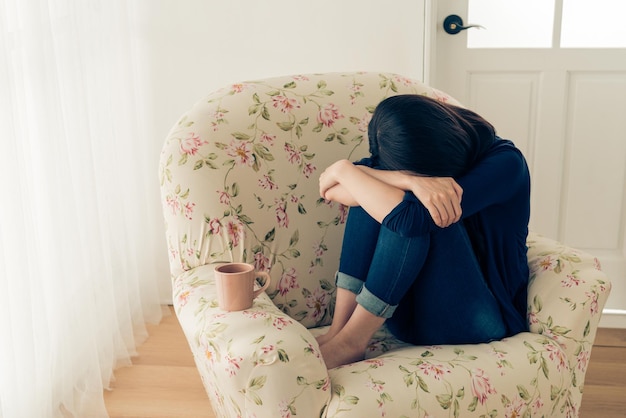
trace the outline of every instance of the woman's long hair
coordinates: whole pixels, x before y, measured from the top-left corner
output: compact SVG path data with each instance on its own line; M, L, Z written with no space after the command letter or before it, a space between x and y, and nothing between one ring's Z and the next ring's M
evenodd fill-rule
M455 177L460 176L476 164L495 140L495 129L490 123L473 111L441 102L422 95L397 95L383 100L376 108L368 128L370 152L375 165L382 169L409 171L419 175L443 177Z

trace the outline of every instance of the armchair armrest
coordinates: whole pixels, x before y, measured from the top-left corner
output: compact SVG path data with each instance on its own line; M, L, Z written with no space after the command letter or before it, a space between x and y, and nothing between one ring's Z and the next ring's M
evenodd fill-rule
M574 384L583 381L602 311L610 292L611 284L605 274L601 271L599 261L593 256L531 232L528 238L528 260L530 268L530 282L528 292L528 319L531 332L547 335L559 343L565 352L573 373Z
M218 307L212 265L203 265L185 272L174 280L174 302L177 315L192 351L204 385L218 416L285 416L294 415L298 412L319 416L331 399L330 379L315 338L305 327L279 310L265 293L261 294L250 309L238 312L225 312Z

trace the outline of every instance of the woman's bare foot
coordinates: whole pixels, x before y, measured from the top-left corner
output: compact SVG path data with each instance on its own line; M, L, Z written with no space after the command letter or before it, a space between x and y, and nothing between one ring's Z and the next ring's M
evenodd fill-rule
M320 346L320 350L328 369L330 369L363 359L368 343L375 332L384 323L385 319L377 316L369 312L359 304L345 325L331 338Z
M316 339L320 347L324 344L325 344L329 341L335 336L330 334L332 333L329 330L327 333L317 336Z
M356 295L346 289L338 288L337 291L337 298L335 310L331 326L325 334L315 337L320 346L328 342L338 334L349 320L356 307Z
M319 347L327 369L330 369L362 360L364 359L365 349L367 347L362 347L351 344L340 338L334 338Z

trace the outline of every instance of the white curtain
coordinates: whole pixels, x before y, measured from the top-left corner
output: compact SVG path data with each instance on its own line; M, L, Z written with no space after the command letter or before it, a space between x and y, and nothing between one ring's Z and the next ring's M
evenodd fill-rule
M153 260L167 255L160 253L160 229L152 227L159 215L157 169L158 139L144 137L138 115L137 79L142 76L133 54L132 14L127 0L0 0L0 381L0 418L41 417L106 417L102 393L108 385L115 367L127 363L146 334L144 324L161 320L157 276L168 272L155 271Z

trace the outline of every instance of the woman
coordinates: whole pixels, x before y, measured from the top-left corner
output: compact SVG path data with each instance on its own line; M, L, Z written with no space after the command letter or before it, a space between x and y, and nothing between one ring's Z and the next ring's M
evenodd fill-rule
M529 214L530 179L526 162L520 151L509 141L498 138L492 125L474 112L418 95L401 95L387 98L377 106L369 126L370 157L356 164L341 159L329 167L320 175L320 193L323 198L350 206L337 277L337 300L333 321L328 333L317 338L328 369L362 359L367 345L374 333L385 321L396 337L414 344L455 344L488 342L527 330L526 315L528 271L526 253Z

